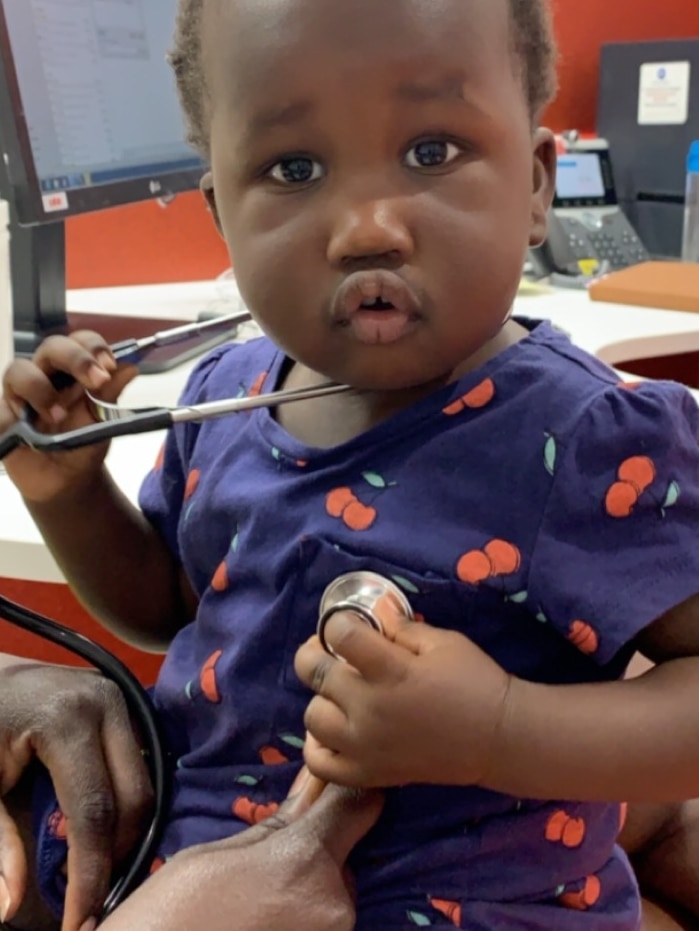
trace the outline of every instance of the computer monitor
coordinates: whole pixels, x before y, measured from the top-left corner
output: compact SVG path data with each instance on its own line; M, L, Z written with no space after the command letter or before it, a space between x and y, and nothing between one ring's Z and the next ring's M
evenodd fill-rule
M46 334L82 326L100 330L110 342L146 335L166 327L169 321L66 314L65 220L73 215L197 189L205 165L187 143L172 73L166 59L174 28L176 0L0 0L0 143L4 162L0 166L0 195L9 202L15 341L18 354L30 353ZM162 369L204 347L194 344L160 356L156 364Z

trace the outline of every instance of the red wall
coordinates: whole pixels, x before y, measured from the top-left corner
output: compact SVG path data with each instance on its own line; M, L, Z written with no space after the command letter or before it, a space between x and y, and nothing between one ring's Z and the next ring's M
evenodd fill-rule
M228 265L226 252L214 229L197 193L180 197L167 210L151 203L70 220L68 231L68 275L70 287L79 287L192 279L212 277ZM603 42L699 35L699 0L554 0L558 35L561 48L561 90L557 101L548 114L547 121L554 129L576 128L582 130L594 130L599 48Z
M36 583L0 578L0 592L5 598L30 608L95 640L115 654L147 685L154 682L162 661L162 656L143 653L121 642L100 627L82 608L65 585L49 583ZM0 619L0 649L4 653L28 657L40 661L82 666L86 664L66 651L32 634L25 632Z
M205 208L202 196L198 192L180 196L165 209L154 201L69 219L67 226L67 271L69 287L92 287L212 278L229 266L226 248Z
M561 88L557 99L547 116L548 125L557 130L572 128L588 131L594 131L597 101L599 48L602 44L610 42L688 37L699 37L699 0L581 0L554 0L557 33L561 52L560 74Z

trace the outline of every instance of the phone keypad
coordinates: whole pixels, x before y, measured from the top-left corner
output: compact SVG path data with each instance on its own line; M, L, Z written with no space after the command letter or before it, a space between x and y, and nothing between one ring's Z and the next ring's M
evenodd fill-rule
M576 260L595 259L608 262L612 269L619 269L649 260L649 255L636 233L623 215L619 214L611 217L596 218L588 223L568 217L562 219L571 249Z

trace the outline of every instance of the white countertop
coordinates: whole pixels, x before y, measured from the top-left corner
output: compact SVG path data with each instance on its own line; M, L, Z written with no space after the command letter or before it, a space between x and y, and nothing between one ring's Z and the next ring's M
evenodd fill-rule
M567 291L524 293L516 300L515 313L538 319L548 319L569 333L576 344L609 364L616 366L630 360L699 351L699 314L694 314L591 302L586 292ZM223 291L219 282L196 283L68 292L69 309L169 318L195 319L200 311L225 304L233 311L237 308L237 296L229 283ZM13 486L5 474L0 474L0 577L35 581L58 582L64 580ZM121 438L113 442L107 462L116 480L131 500L136 500L140 483L155 459L162 440L162 433ZM194 361L166 373L139 377L125 391L119 403L130 407L175 404Z

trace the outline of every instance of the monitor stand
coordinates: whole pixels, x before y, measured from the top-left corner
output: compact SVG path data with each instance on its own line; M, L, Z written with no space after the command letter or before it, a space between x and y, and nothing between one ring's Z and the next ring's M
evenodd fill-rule
M80 329L96 330L111 344L129 339L145 337L187 322L181 319L169 319L112 315L66 311L65 238L65 227L62 221L31 227L22 227L11 220L10 231L15 349L17 356L31 356L42 341L49 335L66 333ZM217 331L195 336L190 340L152 350L138 367L143 374L164 372L192 359L230 339L235 330L213 328Z

